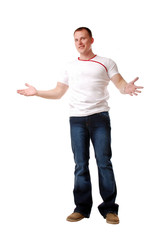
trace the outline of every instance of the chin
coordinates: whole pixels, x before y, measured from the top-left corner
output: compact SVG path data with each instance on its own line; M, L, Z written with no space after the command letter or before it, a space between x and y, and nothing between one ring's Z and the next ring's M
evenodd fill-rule
M84 50L79 49L78 52L81 54L85 54L86 51Z

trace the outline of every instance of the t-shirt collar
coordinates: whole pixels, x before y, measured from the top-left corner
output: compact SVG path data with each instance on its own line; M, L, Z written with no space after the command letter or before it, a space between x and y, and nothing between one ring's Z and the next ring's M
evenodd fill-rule
M80 57L78 57L78 60L81 61L89 61L97 56L98 55L94 55L94 56L87 60L80 59Z

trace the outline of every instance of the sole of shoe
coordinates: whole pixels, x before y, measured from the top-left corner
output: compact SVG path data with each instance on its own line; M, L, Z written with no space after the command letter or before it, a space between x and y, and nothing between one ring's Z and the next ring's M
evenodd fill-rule
M106 220L107 223L112 224L119 224L119 221L115 222L116 221L110 221Z
M69 218L65 219L70 222L77 222L85 218L83 217L76 219Z

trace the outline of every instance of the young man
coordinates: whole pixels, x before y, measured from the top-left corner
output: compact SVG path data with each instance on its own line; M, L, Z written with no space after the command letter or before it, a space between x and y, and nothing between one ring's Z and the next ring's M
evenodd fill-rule
M119 73L116 65L113 60L95 55L92 50L92 45L94 41L91 30L85 27L75 29L74 35L75 45L80 55L78 59L69 64L67 68L64 72L64 76L57 84L56 88L48 91L40 91L26 83L27 89L19 90L17 92L25 96L37 96L50 99L58 99L62 97L69 87L70 93L70 118L71 140L72 148L74 156L75 167L74 199L76 206L73 213L67 217L67 221L74 222L78 221L84 218L89 218L92 206L92 200L90 174L88 166L89 162L89 149L90 139L93 145L98 168L100 193L103 200L103 203L98 206L99 211L109 224L119 224L118 211L118 204L115 203L116 195L116 186L111 159L111 134L110 119L108 111L109 107L107 101L109 96L107 89L110 79L121 92L122 94L137 95L142 87L135 86L135 82L139 79L135 78L130 84L126 82Z

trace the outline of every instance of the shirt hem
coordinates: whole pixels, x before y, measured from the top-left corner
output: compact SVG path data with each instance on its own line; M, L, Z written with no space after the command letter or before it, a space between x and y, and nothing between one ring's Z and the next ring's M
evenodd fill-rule
M108 106L108 108L96 111L87 113L82 114L84 113L78 114L74 114L70 113L70 117L84 117L89 116L103 112L108 111L108 113L110 109Z

